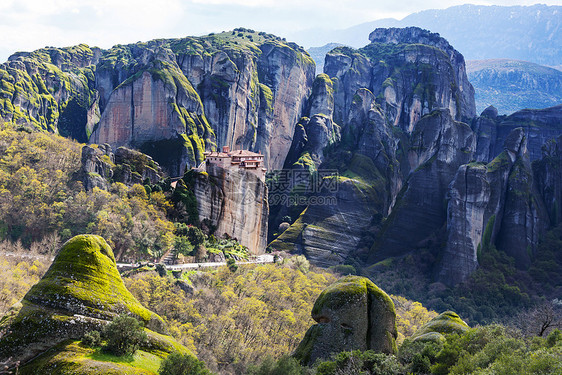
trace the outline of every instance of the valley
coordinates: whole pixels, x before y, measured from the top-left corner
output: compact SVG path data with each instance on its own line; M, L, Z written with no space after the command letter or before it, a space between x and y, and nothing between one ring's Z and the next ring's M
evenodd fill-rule
M502 59L467 61L456 44L435 32L411 26L369 29L363 46L334 44L311 55L300 45L269 33L242 28L195 37L158 39L101 49L83 44L63 48L51 47L13 54L0 68L0 315L0 362L10 374L169 374L185 365L194 374L365 374L560 373L562 369L561 299L562 276L562 105L559 71L523 61ZM134 332L119 346L111 332ZM320 73L314 60L325 55Z

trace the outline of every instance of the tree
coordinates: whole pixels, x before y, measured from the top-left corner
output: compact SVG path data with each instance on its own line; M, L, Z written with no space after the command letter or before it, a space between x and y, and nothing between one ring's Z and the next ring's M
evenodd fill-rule
M146 342L147 336L141 323L133 317L122 314L114 318L113 321L106 326L103 331L103 335L107 342L104 348L105 351L118 356L133 355L142 343Z
M518 315L516 319L516 324L523 333L527 335L535 335L540 337L544 336L553 329L562 327L562 315L559 307L549 300L533 308Z
M238 264L237 266L236 263L235 259L231 258L230 257L227 261L227 266L230 271L234 273L235 272L236 272L238 268Z
M176 252L176 254L181 254L185 256L189 256L193 254L194 248L193 246L187 237L183 236L177 236L175 239L174 244L174 248Z
M209 375L213 374L209 370L205 368L205 364L201 361L200 361L192 355L188 354L172 353L165 359L161 363L158 373L160 375Z

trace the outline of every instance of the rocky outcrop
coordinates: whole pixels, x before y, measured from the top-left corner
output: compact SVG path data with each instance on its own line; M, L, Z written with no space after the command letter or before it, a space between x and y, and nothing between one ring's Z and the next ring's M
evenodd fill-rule
M491 160L496 156L495 151L495 147L497 135L498 115L497 109L493 106L489 106L482 112L480 116L474 119L472 123L472 127L477 137L477 144L475 154L475 161L486 163Z
M99 110L96 90L94 88L94 67L99 60L102 51L97 48L92 48L82 44L77 46L59 49L51 47L32 52L19 52L11 56L7 62L0 65L0 117L3 121L38 130L58 131L62 135L74 138L84 143L89 138L86 129L99 121Z
M344 351L359 350L363 351L368 350L385 353L395 353L397 332L395 320L396 316L394 304L387 294L365 277L349 276L335 282L322 292L316 301L311 314L313 319L318 323L309 329L292 356L307 365L314 363L316 359L328 359L331 355Z
M102 145L97 145L93 146L87 145L82 148L81 163L81 170L79 171L78 180L82 181L85 189L89 191L96 187L105 190L107 190L109 186L109 181L113 176L113 171L112 167L114 162L114 156L111 147L107 144Z
M275 247L306 253L316 264L329 265L362 253L361 257L372 261L405 253L416 247L438 242L434 235L445 225L446 215L443 204L448 186L459 166L471 160L476 146L476 139L470 127L457 120L474 117L473 89L466 79L463 57L439 36L420 29L376 30L372 35L372 44L358 50L342 47L334 49L326 58L325 73L316 79L309 102L310 118L299 123L285 167L312 170L336 169L343 177L339 192L322 195L337 198L331 206L309 205L299 219L271 245ZM335 142L328 137L330 126L312 128L318 122L316 112L328 112L325 117L338 124L341 135ZM273 226L277 227L288 210L281 209ZM369 251L373 240L378 237L377 245ZM381 219L390 215L383 226ZM309 134L320 134L324 137L314 137ZM295 194L290 187L287 194Z
M301 196L309 204L306 209L290 228L282 233L277 239L270 243L271 249L302 253L315 264L325 267L343 263L357 247L365 230L369 227L372 216L377 212L376 208L377 196L373 188L363 182L347 178L334 176L335 177L326 177L322 183L325 188L309 196Z
M84 187L87 191L91 191L95 187L105 190L107 190L112 182L119 182L129 186L136 184L146 184L151 185L155 184L161 180L163 176L162 168L149 156L140 152L123 147L119 147L114 154L110 145L106 144L98 145L93 144L82 147L81 168L76 177L77 180L82 181Z
M215 236L221 237L225 235L238 240L240 244L247 247L251 254L261 254L265 252L267 237L268 214L267 187L264 182L251 172L235 169L226 169L210 164L204 173L192 171L191 184L196 200L199 221L214 229Z
M436 244L439 237L438 233L446 222L446 212L443 205L449 184L453 178L459 166L470 161L474 152L476 140L472 131L468 125L453 120L448 110L440 110L425 116L415 125L410 143L410 149L408 153L409 166L412 171L397 199L394 207L386 222L380 238L373 247L370 257L371 261L378 261L390 256L397 256L402 255L416 248L431 246ZM408 236L403 235L408 232Z
M459 316L459 315L452 311L445 311L418 329L411 338L414 341L445 341L445 335L454 333L458 334L462 334L470 328Z
M417 28L405 29L377 29L371 35L372 43L361 49L355 50L345 47L336 48L327 54L324 71L338 83L334 85L335 109L334 120L339 123L344 123L355 93L360 88L367 88L377 97L389 122L410 134L420 117L438 108L448 108L455 120L470 119L475 116L474 94L473 89L467 79L462 55L456 51L443 39L436 34Z
M474 97L474 89L468 79L465 63L463 55L452 47L447 40L442 37L437 33L433 33L417 27L407 27L405 28L379 28L373 31L369 36L369 40L373 43L396 44L394 45L416 43L434 47L444 52L448 57L454 71L455 78L455 82L458 86L458 92L455 92L456 100L458 100L457 106L460 111L460 119L468 120L474 117L476 113ZM456 112L450 111L454 114Z
M115 164L114 175L114 181L123 183L128 186L131 186L135 184L143 184L147 183L151 185L155 184L161 180L163 176L163 172L159 164L154 161L151 157L143 153L123 147L119 147L115 152L114 160Z
M542 158L542 147L545 143L562 134L562 104L557 106L543 109L524 109L504 118L497 126L497 138L495 142L495 149L493 154L498 155L502 150L502 146L513 129L520 127L524 129L527 140L527 146L530 160L534 161Z
M533 163L533 171L538 190L547 209L550 220L552 226L558 226L562 221L562 135L555 140L554 139L546 143L543 147L543 158Z
M453 285L466 279L478 267L478 251L484 251L491 246L495 246L514 258L518 268L525 268L529 266L540 236L549 226L548 217L541 199L535 186L526 146L526 138L522 127L513 130L505 142L503 152L488 164L474 163L461 166L449 188L449 200L447 212L447 228L448 236L439 276L441 281Z
M102 237L91 235L80 235L69 240L58 253L49 269L42 278L25 296L0 322L0 328L4 333L0 340L0 362L12 358L13 361L19 360L21 364L69 339L79 340L85 332L96 329L100 330L114 317L119 314L127 314L141 320L147 329L150 343L142 344L168 352L179 350L189 352L171 338L164 335L167 331L164 321L156 314L143 307L125 287L117 269L113 252Z
M0 68L1 91L0 115L4 120L18 124L30 124L38 128L60 132L84 142L108 143L115 149L121 146L138 149L152 156L173 176L181 176L187 168L201 164L204 151L226 146L252 150L265 154L267 168L281 168L289 150L296 123L303 114L314 77L314 62L302 48L275 36L244 29L196 38L160 40L127 45L118 45L108 50L91 49L84 45L64 49L48 48L30 53L18 53Z

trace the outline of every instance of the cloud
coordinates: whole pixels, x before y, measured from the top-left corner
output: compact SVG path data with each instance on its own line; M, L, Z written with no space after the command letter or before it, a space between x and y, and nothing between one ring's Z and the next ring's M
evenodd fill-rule
M0 52L0 61L4 61L9 53L19 50L31 50L47 46L65 46L83 43L108 48L115 44L121 44L166 37L177 37L229 30L240 26L287 36L296 31L315 28L322 29L339 29L382 18L401 18L413 12L431 8L444 8L463 3L467 0L402 0L392 1L368 0L164 0L1 0L0 5L0 34L3 40ZM473 0L472 3L506 5L530 5L537 0ZM562 5L562 0L546 1L552 5Z

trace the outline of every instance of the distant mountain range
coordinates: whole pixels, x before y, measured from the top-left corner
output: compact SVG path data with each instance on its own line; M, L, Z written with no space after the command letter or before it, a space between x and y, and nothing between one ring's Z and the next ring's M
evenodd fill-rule
M416 26L439 33L464 55L466 60L475 60L505 58L529 61L548 66L560 65L562 60L562 6L550 6L538 4L531 6L488 6L466 5L456 6L441 10L427 10L412 14L401 20L391 19L383 19L361 24L344 30L316 29L292 33L288 38L306 47L322 46L328 43L339 43L359 48L369 43L368 36L376 27L397 27Z
M477 111L480 112L490 105L495 106L500 114L508 114L524 108L544 108L554 106L562 103L562 72L555 69L524 61L503 59L494 59L492 60L474 60L466 62L468 78L474 87Z

